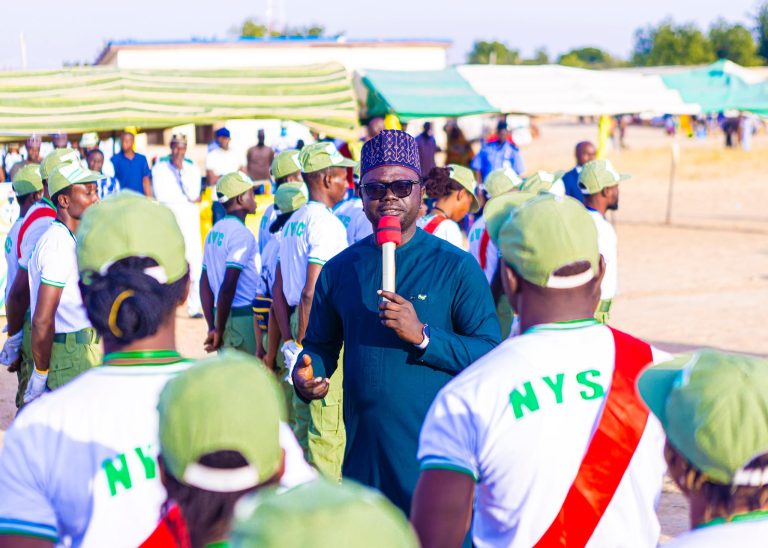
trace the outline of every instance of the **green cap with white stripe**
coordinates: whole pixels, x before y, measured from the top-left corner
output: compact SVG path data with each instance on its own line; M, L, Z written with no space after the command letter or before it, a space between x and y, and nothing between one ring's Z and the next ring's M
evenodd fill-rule
M56 149L49 153L42 162L40 166L40 173L43 180L47 180L54 169L59 165L66 162L79 161L79 155L74 149L68 148Z
M280 425L285 409L284 397L274 375L258 359L230 349L215 357L204 360L169 381L161 393L158 404L160 451L166 468L178 480L187 485L214 492L235 492L255 487L274 477L283 463L283 453L279 438ZM239 453L244 464L233 468L217 468L204 463L206 455L223 451Z
M515 171L510 168L501 168L493 171L486 176L483 184L485 189L492 199L505 193L518 190L522 181Z
M564 171L559 171L552 173L546 171L540 170L527 177L520 185L520 190L533 193L549 192L561 196L565 196L565 187L562 178Z
M343 156L332 142L320 142L304 146L299 154L299 158L302 173L313 173L331 167L337 167L341 168L354 167L356 162Z
M593 220L581 203L569 197L561 197L546 193L536 195L521 192L507 194L489 201L485 211L489 234L506 262L514 268L515 272L529 282L538 286L556 289L570 289L586 284L598 274L600 258L597 242L597 231ZM574 275L560 275L555 273L562 268L580 262L589 262L589 269Z
M27 164L19 169L13 178L12 183L12 187L17 196L21 197L35 192L39 192L43 190L42 179L40 173L40 166L36 164Z
M104 178L102 174L83 167L79 161L69 161L58 165L49 173L48 180L48 186L49 194L53 196L62 190L76 184L85 184L94 183Z
M219 202L225 203L243 194L254 187L254 182L247 175L240 171L224 174L217 182L216 187L216 192Z
M606 188L617 185L621 182L632 177L627 174L620 174L609 160L594 160L583 165L579 178L579 187L582 192L588 195L595 194Z
M278 189L275 195L275 204L278 210L282 213L286 213L294 211L306 204L308 200L308 192L305 183L296 181L283 183Z
M301 172L302 167L299 158L299 151L295 149L288 149L276 155L271 165L271 172L273 179L278 180L293 174Z

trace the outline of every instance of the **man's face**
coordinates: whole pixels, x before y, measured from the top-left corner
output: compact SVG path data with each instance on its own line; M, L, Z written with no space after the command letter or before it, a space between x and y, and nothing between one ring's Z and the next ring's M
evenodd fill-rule
M341 202L346 196L347 187L346 168L338 168L336 167L329 170L330 183L329 194L334 204Z
M255 190L256 189L252 188L242 195L242 205L248 214L252 214L256 212L257 206L255 199Z
M389 183L400 180L418 181L418 177L414 171L402 166L380 166L366 173L361 182L360 192L366 216L374 227L378 226L379 219L383 216L394 216L399 218L403 232L408 230L415 222L418 217L424 194L424 186L419 184L414 185L409 196L402 198L395 196L390 187L384 197L378 200L370 199L365 191L364 185L375 182Z
M580 167L591 161L595 160L596 156L596 150L594 146L589 142L588 144L580 146L577 150L576 157L577 155L577 163Z
M607 210L618 210L619 206L619 185L614 185L616 186L609 187L605 189L605 193L607 201Z
M121 137L121 149L124 153L132 150L134 142L134 135L130 133L123 133Z
M503 143L507 141L508 135L508 130L506 129L499 129L497 133L499 142Z
M93 153L88 156L88 168L94 171L101 172L103 167L104 159L103 155L99 153Z
M180 161L184 158L186 153L187 147L186 143L178 142L174 142L171 146L171 155L173 160Z
M27 145L27 155L28 159L35 162L39 162L41 158L40 157L40 145Z
M69 195L69 203L68 212L70 216L76 219L80 219L85 211L92 205L99 201L98 190L96 183L87 183L85 184L78 184L72 185L72 189Z
M68 136L65 134L57 134L52 138L52 142L55 148L66 148L68 141Z
M231 139L227 137L222 136L217 138L217 141L220 147L224 150L228 150Z

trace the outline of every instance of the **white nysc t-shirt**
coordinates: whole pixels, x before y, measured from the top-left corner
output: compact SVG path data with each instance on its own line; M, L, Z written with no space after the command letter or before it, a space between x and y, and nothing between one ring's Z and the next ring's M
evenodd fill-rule
M363 209L362 200L356 197L352 197L339 203L333 210L333 212L346 228L348 245L351 245L372 234L373 230L371 222L367 218Z
M473 542L478 547L530 547L540 540L559 512L580 466L603 409L614 371L615 345L610 328L589 320L536 326L520 336L508 339L469 367L442 389L430 408L420 434L418 456L422 469L448 469L467 474L476 480L473 528ZM616 492L590 539L589 546L656 546L660 530L655 511L666 466L663 456L664 433L656 417L649 415L642 437ZM669 359L668 355L653 349L654 364Z
M469 251L482 267L481 254L481 244L486 228L486 222L485 218L481 216L471 226L468 237L469 243ZM499 258L498 249L494 243L489 238L487 247L485 253L485 266L483 270L489 284L491 283L498 267Z
M347 247L347 235L343 225L330 209L318 202L310 201L293 214L283 228L279 248L280 266L283 282L283 291L289 306L298 306L302 291L306 283L308 263L322 265Z
M605 300L614 298L618 290L618 271L617 260L618 256L617 247L617 236L614 227L606 220L604 216L595 210L589 209L589 212L592 217L597 229L598 237L598 246L600 254L603 256L606 265L605 272L601 285L601 299Z
M24 217L18 217L15 221L8 232L5 243L5 256L7 268L5 291L5 301L7 304L7 298L14 281L19 268L19 259L17 251L19 233Z
M768 520L764 517L760 519L730 522L702 527L683 533L663 546L671 548L722 548L727 547L750 548L764 548L768 542Z
M19 262L19 267L28 271L28 265L36 245L40 238L50 226L54 218L53 216L45 216L38 218L29 224L21 240ZM44 199L32 205L28 211L25 219L31 219L35 211L42 208L48 208L55 211L48 201Z
M466 247L462 232L458 224L450 219L445 218L432 233L435 236L444 240L445 240L459 248L466 251ZM431 214L420 218L417 222L417 226L424 229L437 214Z
M255 237L252 233L239 218L228 215L217 222L208 233L205 241L203 263L203 268L207 273L209 284L214 295L214 304L218 305L218 295L228 268L234 268L241 271L237 284L232 306L237 307L250 306L258 290L259 278L261 270L261 261Z
M30 302L33 318L37 305L37 300L40 286L44 284L62 289L60 301L55 313L55 333L67 333L76 332L91 326L84 307L78 284L79 276L76 255L76 238L65 225L58 221L54 221L38 241L29 264Z

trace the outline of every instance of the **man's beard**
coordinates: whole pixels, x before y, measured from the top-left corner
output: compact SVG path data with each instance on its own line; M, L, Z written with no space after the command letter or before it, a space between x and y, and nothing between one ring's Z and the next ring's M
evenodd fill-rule
M619 201L617 200L611 204L608 205L606 209L612 211L617 211L619 208Z

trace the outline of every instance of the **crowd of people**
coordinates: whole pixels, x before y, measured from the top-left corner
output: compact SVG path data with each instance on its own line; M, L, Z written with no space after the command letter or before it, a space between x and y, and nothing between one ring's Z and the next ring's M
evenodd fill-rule
M768 360L709 350L674 357L608 324L618 284L617 236L605 213L618 208L620 187L627 179L587 141L575 146L576 166L568 172L527 171L503 120L475 156L437 166L431 125L415 138L403 131L377 128L354 154L327 140L276 153L260 137L242 165L228 153L229 132L219 129L204 168L217 202L216 221L200 246L201 172L187 156L184 136L173 136L170 155L151 167L134 149L131 131L122 135L122 152L111 159L118 187L101 199L98 155L62 147L17 169L12 182L22 211L5 244L9 276L7 338L0 361L18 374L17 413L0 450L0 546L8 546L426 546L655 546L661 534L656 509L666 471L690 500L692 531L675 540L678 546L761 545L768 531ZM193 363L176 350L176 309L185 305L190 316L202 315L208 329L200 345L215 356ZM397 229L395 290L384 289L383 224ZM268 186L275 196L255 235L244 223L257 209L256 193Z

